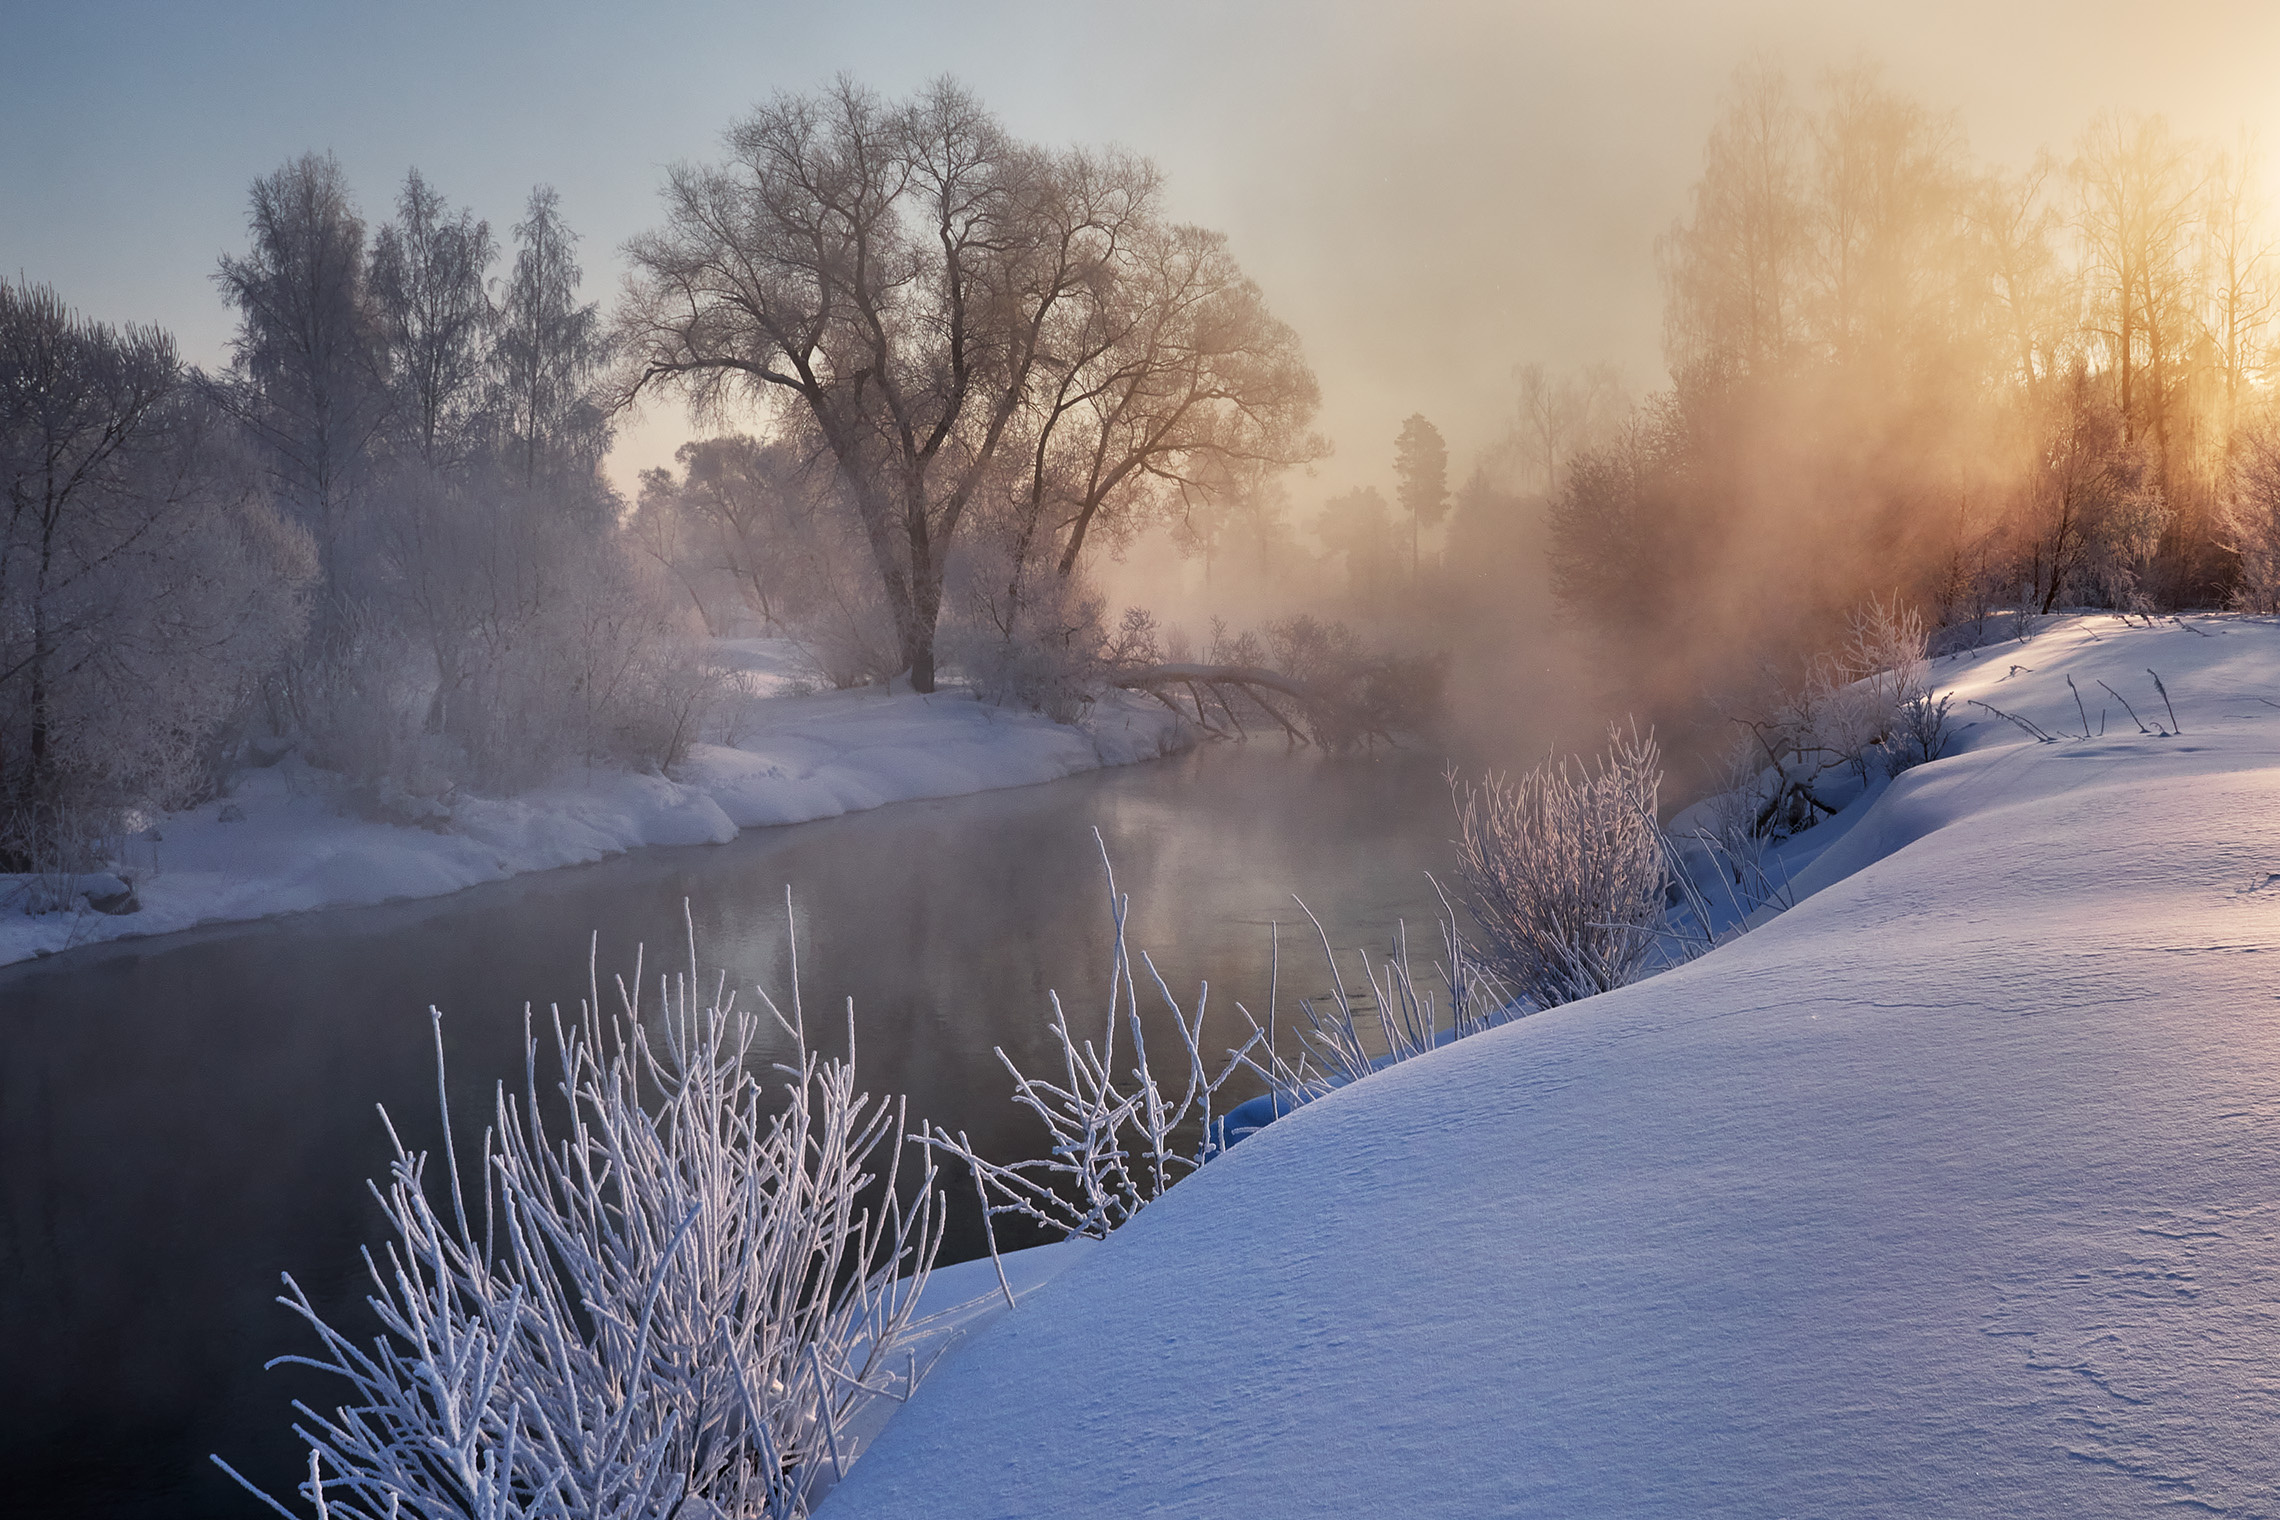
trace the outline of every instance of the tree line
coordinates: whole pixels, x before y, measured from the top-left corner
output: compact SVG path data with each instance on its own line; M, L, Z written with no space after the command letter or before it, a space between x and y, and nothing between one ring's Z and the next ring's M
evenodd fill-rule
M1770 66L1744 68L1710 137L1688 211L1658 244L1672 385L1543 474L1553 586L1560 600L1633 675L1630 686L1699 691L1735 674L1721 648L1757 653L1825 644L1847 608L1895 590L1940 625L1983 624L1995 609L2275 607L2276 435L2268 384L2276 283L2254 143L2220 148L2178 139L2159 117L2100 116L2063 159L2047 153L2022 171L1975 163L1955 122L1886 87L1871 69L1831 74L1808 99Z
M251 185L245 250L220 258L213 281L237 320L228 364L211 373L183 363L164 333L85 319L45 285L0 289L0 870L42 865L220 788L233 770L290 756L348 779L347 802L376 816L446 827L458 792L528 786L570 762L665 767L702 735L719 685L701 656L704 634L796 633L836 685L891 677L934 690L945 656L976 684L1018 697L1039 660L1090 669L1128 637L1084 576L1088 555L1327 450L1309 427L1318 392L1296 341L1214 233L1168 216L1160 173L1141 157L1024 143L953 83L888 101L845 79L821 92L778 95L730 127L725 161L670 171L661 224L626 247L632 275L614 313L582 298L578 243L553 189L538 186L506 239L414 169L373 231L331 155L300 156ZM619 414L655 398L684 404L712 430L623 500L601 472Z

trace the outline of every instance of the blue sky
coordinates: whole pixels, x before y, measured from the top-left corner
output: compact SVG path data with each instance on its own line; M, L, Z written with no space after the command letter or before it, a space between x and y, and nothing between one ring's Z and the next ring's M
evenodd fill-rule
M338 153L374 225L410 165L506 233L533 182L553 183L584 245L589 294L607 299L619 276L618 245L652 221L664 165L709 155L728 121L773 90L810 88L844 69L889 94L947 72L969 85L1022 135L1045 142L1118 142L1160 162L1178 215L1226 230L1238 256L1305 341L1325 386L1324 424L1339 444L1320 489L1385 479L1400 418L1420 409L1442 423L1460 465L1499 430L1516 362L1613 360L1644 390L1661 379L1652 239L1680 212L1719 93L1738 62L1771 51L1804 81L1827 65L1879 59L1894 83L1959 116L1981 155L2012 162L2066 143L2099 108L2166 111L2183 130L2227 136L2246 123L2280 146L2280 6L2213 0L2158 9L2139 0L1925 0L1906 6L1767 0L1397 5L1375 3L745 4L317 3L160 4L0 0L0 272L50 283L91 316L163 323L201 363L222 359L230 325L208 279L219 254L240 248L248 183L310 147ZM628 431L619 470L658 461L688 429L678 416L653 414Z

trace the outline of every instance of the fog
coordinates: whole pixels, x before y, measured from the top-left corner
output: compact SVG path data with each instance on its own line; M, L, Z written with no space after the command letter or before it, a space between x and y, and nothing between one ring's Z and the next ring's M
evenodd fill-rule
M1302 337L1324 385L1323 425L1340 446L1321 474L1337 488L1382 478L1401 417L1418 410L1440 422L1461 462L1498 431L1516 362L1616 362L1642 392L1662 376L1660 305L1651 242L1681 211L1718 98L1734 66L1770 51L1798 78L1874 57L1899 89L1959 114L1977 152L2010 163L2066 142L2099 109L2165 112L2182 133L2228 136L2240 124L2280 131L2267 83L2280 17L2261 4L2078 4L1837 6L1789 3L1568 5L1166 4L1137 9L1032 5L874 7L859 18L805 5L672 4L631 21L605 6L397 7L352 18L255 3L190 14L159 4L27 8L0 59L0 270L57 283L85 310L167 326L198 361L221 358L229 328L205 278L214 257L237 242L244 184L302 150L331 148L374 203L414 163L461 203L513 206L533 182L554 184L586 239L595 288L614 286L616 246L654 220L662 165L711 154L728 119L775 89L811 89L844 68L889 93L954 73L1026 137L1049 142L1120 142L1163 165L1178 214L1228 232L1237 255ZM627 432L611 468L622 489L669 456L687 425L664 413Z
M1681 334L1669 258L1742 72L1787 79L1799 173L1810 179L1832 79L1859 78L1916 114L1950 172L1937 216L1969 218L1962 183L2051 161L2036 208L2062 264L2086 270L2078 160L2091 123L2163 121L2199 173L2273 122L2264 75L2280 18L2254 4L2171 7L2156 23L2126 3L1849 9L1771 1L1718 6L1174 5L1135 10L1009 5L832 16L810 7L683 4L630 21L595 8L405 6L357 17L254 4L193 18L163 5L49 9L19 18L0 70L0 267L96 322L153 324L199 372L248 363L244 305L217 298L215 263L245 248L247 187L310 154L331 155L347 215L377 233L412 167L441 199L505 232L535 185L554 192L598 323L621 321L658 266L630 252L665 223L672 166L721 163L726 130L758 107L850 79L892 103L952 78L1019 143L1140 155L1155 168L1148 224L1212 229L1223 275L1256 284L1262 344L1286 332L1318 388L1309 418L1287 384L1268 456L1292 467L1237 488L1188 457L1169 490L1109 503L1063 609L1108 628L1127 604L1153 611L1159 655L1304 615L1350 626L1360 647L1448 658L1456 731L1487 753L1574 742L1623 713L1685 726L1757 664L1792 665L1826 643L1847 607L1882 589L1945 621L1961 606L1933 562L1978 554L1980 610L2032 555L2029 465L2052 434L2036 387L2078 360L2117 400L2078 396L2082 426L2103 406L2124 451L2158 433L2152 477L2160 511L2077 552L2060 523L2050 575L2028 566L2029 597L2214 604L2240 592L2233 461L2254 419L2231 399L2221 421L2189 397L2187 341L2153 335L2154 404L2137 395L2094 313L2023 372L2021 396L1995 404L1986 313L1952 319L1902 403L1817 310L1797 309L1799 351L1850 369L1842 385L1772 368L1714 335ZM1659 406L1690 361L1749 376L1750 395L1690 392L1695 443L1715 433L1718 489L1667 503L1649 512L1687 569L1627 588L1579 577L1584 541L1613 542L1604 503L1557 506L1573 453L1616 440L1626 405ZM641 386L595 369L591 404L610 413L599 477L625 514L654 499L645 552L688 582L672 495L644 495L691 438L750 433L796 453L829 434L741 392L694 418L689 387ZM900 659L929 683L933 651L875 626L915 616L893 587L870 588L849 505L837 529L793 535L845 627L832 680L876 678ZM1393 443L1413 417L1444 441L1453 516L1405 518ZM943 524L936 549L971 580L1025 530L1002 512L989 529ZM1591 384L1591 423L1528 439L1525 374L1546 394ZM319 559L313 637L333 640L331 522L282 497L260 504L308 527ZM700 595L648 611L728 631ZM2238 188L2242 206L2269 196L2276 173L2267 154ZM371 585L417 583L396 529L392 559ZM392 476L387 521L416 519L412 488ZM2262 397L2262 348L2225 371ZM623 567L579 562L580 585L620 587ZM1825 249L1797 255L1799 289L1824 278ZM1843 433L1874 448L1809 445Z

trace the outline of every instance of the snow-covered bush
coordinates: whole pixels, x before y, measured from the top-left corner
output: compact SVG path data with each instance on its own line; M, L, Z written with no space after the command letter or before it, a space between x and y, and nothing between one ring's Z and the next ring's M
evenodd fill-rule
M942 1209L930 1152L920 1145L915 1179L899 1176L907 1134L903 1105L857 1092L852 1060L825 1060L808 1046L795 993L790 1015L766 1007L792 1046L773 1087L747 1067L762 1055L761 1021L698 984L692 967L660 982L660 1008L638 1006L639 970L605 1017L598 982L575 1019L555 1015L550 1063L527 1031L523 1091L500 1089L473 1178L463 1178L446 1112L442 1177L399 1139L381 1202L396 1238L369 1263L382 1335L367 1343L324 1321L290 1277L285 1302L318 1333L320 1354L285 1358L338 1375L347 1395L330 1413L300 1406L311 1465L300 1495L322 1516L651 1520L663 1516L800 1517L855 1458L850 1421L870 1399L906 1397L924 1372L903 1346L940 1240ZM440 1015L436 1019L439 1104L443 1081Z
M1059 1081L1026 1075L998 1048L995 1052L1015 1082L1015 1101L1038 1117L1050 1138L1048 1152L1037 1158L1006 1164L979 1156L964 1135L937 1128L929 1143L971 1169L994 1241L994 1219L1011 1214L1072 1238L1103 1238L1223 1148L1213 1121L1213 1100L1261 1037L1257 1034L1211 1075L1200 1050L1209 986L1200 989L1191 1014L1183 1008L1145 953L1139 956L1178 1031L1188 1071L1178 1097L1167 1094L1149 1064L1138 987L1125 935L1129 900L1118 893L1104 843L1100 844L1114 927L1110 985L1099 1043L1074 1034L1057 991L1049 992L1052 1030L1063 1058ZM1119 1026L1129 1039L1129 1068L1120 1069Z
M212 792L218 736L244 709L267 668L301 636L315 564L307 534L280 519L246 458L161 331L94 323L72 312L50 288L0 282L0 531L0 870L87 869L93 841L133 808L180 806Z
M1699 821L1690 841L1702 866L1716 869L1723 882L1722 894L1731 894L1743 914L1775 896L1779 885L1765 863L1773 839L1764 825L1768 769L1756 734L1739 730L1727 745L1713 774L1713 789L1695 811Z
M1025 577L1018 601L995 579L1010 572L1009 563L985 541L963 560L961 618L943 630L944 657L986 701L1037 711L1059 722L1072 723L1083 717L1120 672L1155 664L1160 660L1155 619L1143 608L1127 607L1112 626L1104 597L1083 578L1033 570Z
M1279 981L1279 943L1265 1027L1250 1017L1254 1038L1242 1060L1268 1082L1274 1113L1284 1112L1329 1091L1453 1041L1498 1026L1525 1011L1458 929L1455 909L1444 900L1440 925L1443 959L1435 966L1443 986L1439 996L1418 973L1403 924L1388 952L1375 960L1363 949L1354 956L1367 996L1352 991L1320 922L1300 904L1316 931L1332 986L1328 996L1301 999L1296 1048L1286 1055L1276 1038L1274 985ZM1375 1012L1357 1020L1358 1005Z
M455 784L496 791L541 783L566 764L585 760L652 770L673 765L700 735L717 686L698 658L694 615L658 568L644 565L629 546L542 491L527 491L492 476L455 479L410 467L392 474L370 527L370 588L360 600L334 602L326 637L294 669L292 716L318 763L351 776L364 788L433 795Z
M1719 815L1733 817L1714 831L1722 848L1739 862L1753 854L1749 840L1772 841L1801 831L1837 809L1821 783L1829 774L1850 775L1853 790L1866 788L1878 768L1892 774L1941 756L1952 742L1947 699L1932 696L1929 641L1919 613L1895 599L1873 599L1852 613L1843 645L1808 662L1803 679L1785 689L1770 669L1762 671L1758 694L1728 706L1728 714L1748 738L1728 760Z
M1493 776L1455 790L1460 822L1459 859L1471 909L1484 935L1483 958L1514 993L1546 1008L1625 985L1652 969L1669 871L1656 813L1662 772L1655 739L1611 729L1609 750L1593 765L1548 760L1514 780Z
M1846 673L1854 677L1853 689L1865 693L1876 720L1872 742L1881 745L1885 769L1892 774L1940 758L1954 739L1947 720L1950 698L1933 698L1928 635L1918 611L1893 599L1875 598L1852 614L1845 655ZM1864 785L1868 778L1865 751L1857 766Z
M2240 610L2265 615L2280 614L2280 429L2269 423L2242 431L2228 494L2221 509L2221 526L2238 561L2238 576L2233 594L2233 605Z
M1885 740L1886 766L1892 775L1942 757L1956 737L1948 719L1952 697L1943 694L1935 698L1927 685L1908 693Z

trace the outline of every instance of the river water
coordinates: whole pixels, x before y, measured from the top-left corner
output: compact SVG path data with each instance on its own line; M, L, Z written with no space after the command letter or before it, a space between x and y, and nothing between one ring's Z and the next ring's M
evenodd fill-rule
M792 888L810 1033L844 1030L843 999L854 998L859 1078L1009 1160L1041 1148L992 1046L1033 1072L1046 1069L1046 989L1058 987L1075 1023L1096 1025L1105 997L1109 924L1096 827L1133 902L1129 935L1184 997L1208 979L1220 1045L1240 1026L1235 999L1263 1013L1271 922L1283 924L1283 1003L1328 982L1290 893L1302 894L1340 948L1386 945L1402 919L1429 942L1437 903L1424 872L1448 870L1451 816L1439 760L1419 753L1330 758L1265 746L1213 746L1176 760L748 834L725 846L660 849L418 903L305 915L84 950L0 971L0 1510L27 1516L246 1516L263 1512L206 1460L213 1451L283 1496L305 1460L290 1430L294 1397L328 1409L341 1391L317 1374L260 1365L315 1341L273 1298L289 1270L335 1324L363 1325L361 1245L383 1241L381 1216L362 1184L386 1168L381 1103L416 1150L438 1142L429 1004L442 1008L455 1116L479 1135L497 1079L520 1076L523 1006L578 1000L594 934L604 979L648 956L686 965L685 902L705 972L782 993L790 966L783 894ZM969 1224L944 1257L974 1252Z

